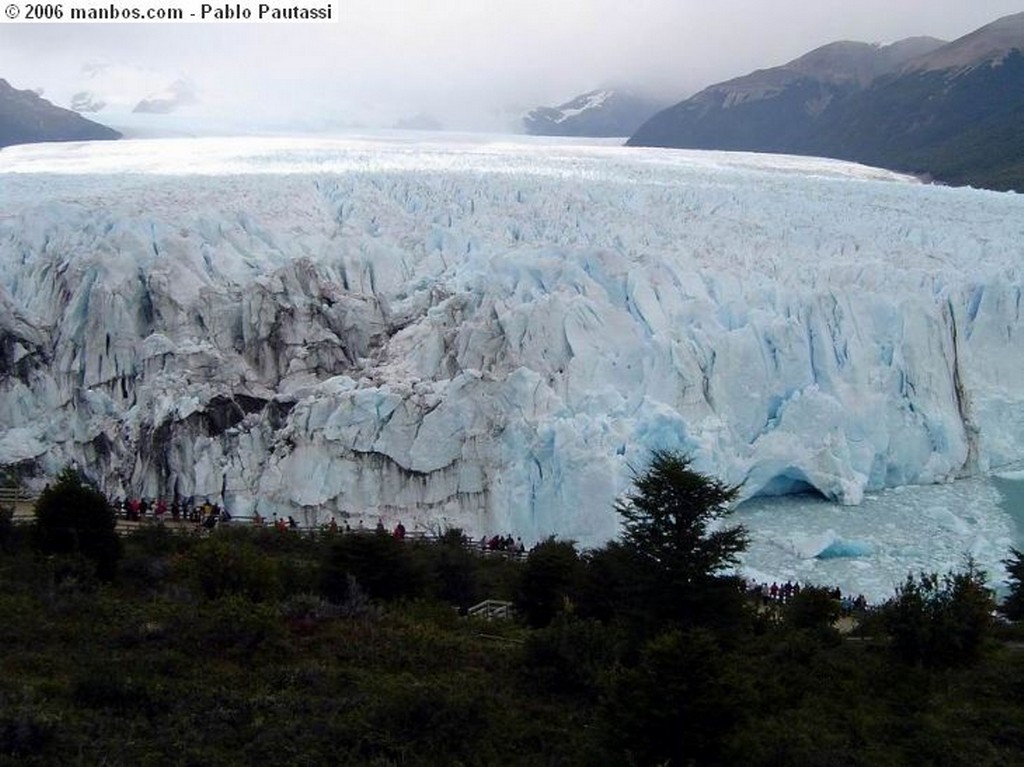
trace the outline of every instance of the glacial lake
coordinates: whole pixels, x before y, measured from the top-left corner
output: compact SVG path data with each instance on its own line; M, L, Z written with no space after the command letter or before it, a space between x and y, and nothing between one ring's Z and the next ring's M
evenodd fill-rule
M1009 556L1011 546L1024 550L1024 471L983 478L967 479L939 485L903 487L868 494L861 506L840 506L813 495L753 499L740 505L728 520L746 526L753 539L740 568L745 576L766 582L791 580L805 584L837 586L845 593L864 594L872 603L886 600L909 573L943 572L961 567L969 556L987 573L990 583L998 592L1005 589L1005 569L1001 561Z

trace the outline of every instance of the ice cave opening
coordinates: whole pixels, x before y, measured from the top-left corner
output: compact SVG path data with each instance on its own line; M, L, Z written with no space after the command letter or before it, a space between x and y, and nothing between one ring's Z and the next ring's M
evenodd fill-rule
M811 496L826 500L830 500L824 493L813 484L802 470L794 467L790 467L773 475L766 481L760 484L760 488L755 491L747 500L760 497L796 496Z

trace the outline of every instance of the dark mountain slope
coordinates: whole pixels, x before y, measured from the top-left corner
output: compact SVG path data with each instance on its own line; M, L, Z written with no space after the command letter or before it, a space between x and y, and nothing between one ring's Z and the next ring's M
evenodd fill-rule
M55 106L32 91L16 89L0 78L0 147L19 144L56 141L109 140L120 138L121 134L111 129L88 120L75 112Z
M1024 191L1024 75L1024 51L1013 50L999 63L987 63L962 70L911 71L898 77L884 78L865 91L853 95L825 115L818 133L803 148L805 153L821 154L932 176L945 182Z
M820 117L832 105L867 87L877 76L897 70L915 57L940 47L943 43L932 38L911 38L885 47L846 41L826 45L780 67L763 70L710 87L695 96L660 113L643 125L629 140L630 145L799 153L815 133Z
M856 43L837 43L818 49L786 65L713 86L652 118L629 139L629 145L775 152L834 157L930 176L944 182L1024 191L1024 15L1008 16L945 45L928 38L915 38L882 48Z

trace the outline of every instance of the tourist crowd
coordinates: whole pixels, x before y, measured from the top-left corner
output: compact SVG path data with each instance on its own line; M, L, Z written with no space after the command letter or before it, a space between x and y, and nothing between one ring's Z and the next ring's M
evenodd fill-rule
M800 584L788 580L782 584L774 581L770 584L753 581L747 583L747 592L764 607L786 603L801 592L802 588ZM828 589L832 598L839 603L843 615L848 615L867 608L866 598L862 595L853 596L849 595L844 595L838 587Z
M231 515L219 505L208 500L199 503L176 499L169 504L164 499L150 500L145 498L115 499L112 505L119 517L127 521L140 522L146 520L154 520L161 522L168 520L190 522L208 529L231 520Z

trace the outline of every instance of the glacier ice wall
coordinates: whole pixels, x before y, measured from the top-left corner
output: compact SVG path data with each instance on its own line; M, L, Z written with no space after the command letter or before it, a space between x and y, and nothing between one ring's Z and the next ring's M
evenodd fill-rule
M458 524L474 532L508 530L531 538L554 532L593 543L616 533L612 503L652 447L690 451L698 468L742 485L745 496L813 490L842 503L857 504L867 489L941 481L1020 463L1024 444L1024 345L1021 312L1024 197L925 186L876 170L825 160L547 144L352 141L160 141L17 148L0 153L0 464L23 464L46 474L76 460L114 493L214 497L238 513L295 514L312 523L334 513L413 524Z

